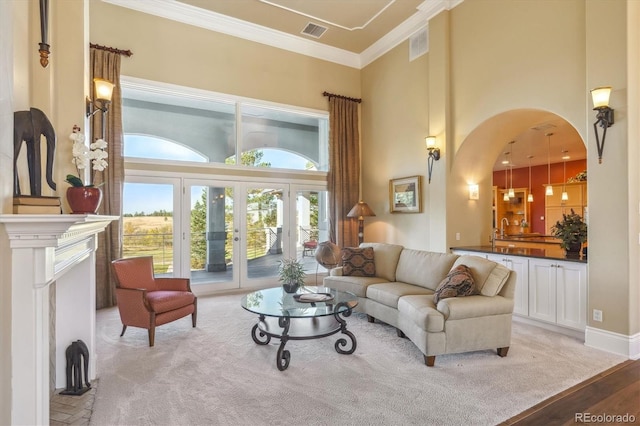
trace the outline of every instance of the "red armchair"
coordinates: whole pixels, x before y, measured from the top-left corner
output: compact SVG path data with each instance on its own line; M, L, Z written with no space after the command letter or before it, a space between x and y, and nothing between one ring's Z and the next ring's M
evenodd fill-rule
M154 277L152 256L119 259L112 261L112 267L116 280L116 296L120 315L123 326L121 336L125 333L127 326L147 328L149 338L149 346L154 346L155 332L156 327L192 314L192 326L196 328L197 308L197 298L191 291L189 278L158 278Z

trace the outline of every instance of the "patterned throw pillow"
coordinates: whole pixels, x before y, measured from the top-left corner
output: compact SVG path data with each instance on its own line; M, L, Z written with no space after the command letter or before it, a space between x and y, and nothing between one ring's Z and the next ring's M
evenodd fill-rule
M478 293L469 267L462 264L454 268L448 273L447 277L440 282L434 294L434 303L436 304L443 299L453 297L474 295Z
M342 253L343 275L346 276L360 276L371 277L375 276L374 250L371 246L364 248L343 248Z

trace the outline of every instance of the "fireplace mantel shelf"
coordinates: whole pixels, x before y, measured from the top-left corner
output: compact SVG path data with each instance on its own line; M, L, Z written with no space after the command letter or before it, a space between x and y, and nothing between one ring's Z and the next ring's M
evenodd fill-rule
M112 216L85 214L26 215L8 214L1 214L0 223L4 225L7 234L12 248L23 247L57 247L62 239L73 239L88 234L94 234L101 231L112 221L119 219L119 216Z

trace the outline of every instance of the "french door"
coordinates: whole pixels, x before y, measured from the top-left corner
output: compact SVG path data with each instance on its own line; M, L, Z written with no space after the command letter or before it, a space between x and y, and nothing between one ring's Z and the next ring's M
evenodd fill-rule
M283 258L295 257L303 260L308 277L307 284L316 285L316 272L320 272L314 254L317 243L327 238L326 201L326 190L314 186L279 182L232 181L203 178L175 178L155 179L143 178L140 182L127 180L125 187L125 213L129 202L151 207L162 200L162 207L153 207L153 215L142 214L138 207L136 217L125 217L124 255L153 254L155 272L160 276L190 277L193 290L200 294L240 288L261 288L278 285L278 262ZM128 222L143 223L146 228L140 229L127 225ZM159 223L160 228L151 228Z

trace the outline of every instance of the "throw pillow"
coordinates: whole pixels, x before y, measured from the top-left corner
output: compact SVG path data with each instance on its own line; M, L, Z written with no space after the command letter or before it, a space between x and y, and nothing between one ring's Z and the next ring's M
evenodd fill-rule
M473 295L478 293L469 267L465 265L458 265L449 272L445 279L442 280L436 289L434 296L434 304L437 304L441 300L446 298Z
M374 250L371 246L364 248L343 248L342 254L343 276L360 276L371 277L375 276Z

